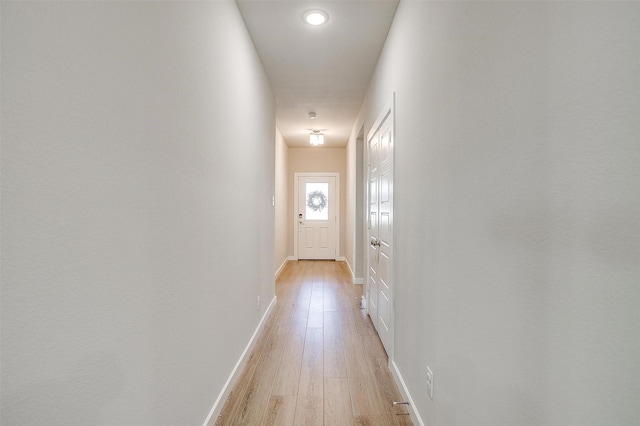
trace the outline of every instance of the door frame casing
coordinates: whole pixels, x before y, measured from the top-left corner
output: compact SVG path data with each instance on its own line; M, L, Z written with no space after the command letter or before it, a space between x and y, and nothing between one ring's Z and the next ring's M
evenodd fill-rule
M340 172L296 172L294 175L294 191L293 213L293 236L294 250L293 260L298 260L299 258L298 246L299 232L298 212L299 202L299 177L335 177L335 237L335 257L337 261L340 257L340 217L341 213L340 208Z
M366 179L365 202L365 222L366 230L363 243L367 248L370 238L371 221L369 209L370 195L370 167L371 169L369 146L371 138L376 134L387 117L391 120L392 150L392 170L393 185L395 185L395 147L396 141L395 92L393 92L390 99L386 102L367 133L364 154ZM391 293L389 302L391 307L390 322L389 326L390 334L390 347L387 351L389 366L394 361L395 335L395 276L396 254L394 226L394 191L392 189L390 218L391 222L390 239L392 243L392 255L390 261L390 285ZM365 265L366 271L365 275L366 309L367 314L369 314L370 283L369 279L370 265L369 250L365 248Z

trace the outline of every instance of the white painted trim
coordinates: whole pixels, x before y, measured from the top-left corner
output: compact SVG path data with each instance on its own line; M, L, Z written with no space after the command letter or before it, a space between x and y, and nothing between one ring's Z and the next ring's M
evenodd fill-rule
M388 99L373 125L371 127L367 135L366 142L368 143L379 128L390 113L392 118L393 122L392 128L394 135L394 143L395 141L395 109L394 111L395 103L395 92L393 92L389 100Z
M293 216L294 254L295 260L298 260L298 230L299 184L298 182L300 177L335 177L335 193L336 191L335 204L336 218L335 224L336 228L335 243L335 261L340 257L340 224L341 210L340 201L341 193L340 172L296 172L294 175L294 189Z
M347 267L349 271L349 273L352 279L353 279L354 275L353 271L350 264L349 263L346 258L347 257L342 257L339 259L335 259L338 261L340 261L345 262Z
M339 258L341 259L337 259L335 260L347 262L346 263L346 264L349 270L350 275L351 275L353 285L354 284L363 284L365 279L361 278L356 278L352 268L350 264L346 258L344 257Z
M290 259L290 257L286 257L283 262L278 269L275 274L275 278L277 279L278 277L282 272Z
M354 274L355 275L351 266L349 263L346 258L343 258L349 271L350 276L353 283L354 278Z
M277 296L274 296L270 304L240 357L212 407L208 416L202 426L207 426L212 418L218 417L233 387L237 381L245 366L249 356L256 342L258 335L262 330L272 312L277 300Z
M403 399L410 403L407 407L409 410L412 422L421 426L425 426L419 413L415 407L414 402L404 381L396 363L393 360L390 364L390 369L394 378L394 380L400 391Z
M348 266L348 263L346 257L339 256L341 257L336 257L336 259L334 260L341 262L346 262ZM349 268L351 271L350 265Z

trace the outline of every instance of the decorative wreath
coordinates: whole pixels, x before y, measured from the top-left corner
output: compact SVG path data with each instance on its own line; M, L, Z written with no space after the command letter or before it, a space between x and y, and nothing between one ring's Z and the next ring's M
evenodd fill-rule
M307 199L307 206L314 211L322 211L327 205L327 198L325 194L320 190L316 190L309 193Z

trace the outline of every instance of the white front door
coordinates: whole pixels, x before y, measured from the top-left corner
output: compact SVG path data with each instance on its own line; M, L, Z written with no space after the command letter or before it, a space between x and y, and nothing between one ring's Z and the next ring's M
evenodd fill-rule
M368 277L369 301L368 306L369 314L388 355L392 358L393 332L393 270L392 266L393 252L393 116L391 107L388 107L376 122L368 139L369 180L368 191L369 236L368 257Z
M295 222L297 226L297 239L298 259L336 259L336 230L337 216L338 212L337 205L337 177L330 175L297 175L297 206Z

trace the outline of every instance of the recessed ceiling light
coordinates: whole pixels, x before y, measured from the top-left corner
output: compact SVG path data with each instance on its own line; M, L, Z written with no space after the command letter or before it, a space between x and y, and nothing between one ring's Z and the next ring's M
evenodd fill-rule
M311 25L318 26L323 24L327 22L329 17L327 13L321 10L309 10L302 16L305 22Z

